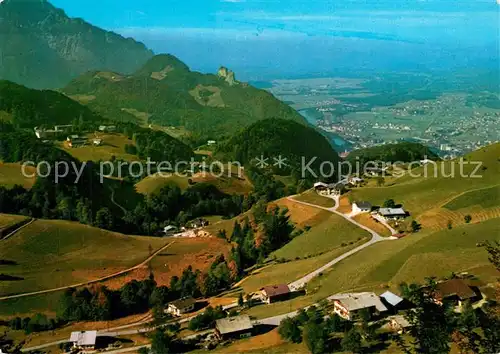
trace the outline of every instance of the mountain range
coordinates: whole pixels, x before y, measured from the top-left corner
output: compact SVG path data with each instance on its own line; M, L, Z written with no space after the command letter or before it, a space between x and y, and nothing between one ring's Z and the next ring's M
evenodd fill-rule
M71 81L62 91L69 96L87 106L105 118L123 121L132 121L144 125L150 125L182 127L192 135L201 139L226 137L259 120L271 118L290 119L307 125L305 120L300 114L268 92L237 81L235 73L223 67L215 74L204 74L192 71L181 61L172 55L162 54L153 57L141 68L132 75L113 72L94 71L86 73Z
M4 79L35 88L56 88L64 86L73 78L89 70L112 70L128 73L134 72L149 59L153 56L153 52L143 44L129 38L125 38L115 33L98 28L78 18L69 18L64 11L56 8L45 0L5 0L0 5L0 79Z

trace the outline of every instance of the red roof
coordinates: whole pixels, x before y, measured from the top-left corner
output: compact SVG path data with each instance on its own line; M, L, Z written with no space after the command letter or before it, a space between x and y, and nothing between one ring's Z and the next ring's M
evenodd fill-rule
M284 284L278 284L280 285L276 285L266 286L260 289L262 291L269 297L284 295L290 293L290 289L289 289L288 285Z
M452 296L456 296L462 300L470 299L476 295L474 291L461 279L453 279L446 281L436 284L436 298L440 300Z

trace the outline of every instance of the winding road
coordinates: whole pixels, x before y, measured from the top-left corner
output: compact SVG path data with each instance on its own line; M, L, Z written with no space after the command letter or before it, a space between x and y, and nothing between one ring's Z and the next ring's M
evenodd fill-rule
M297 280L287 285L292 289L290 290L297 290L304 287L306 284L321 273L348 257L376 243L384 241L397 240L397 237L383 237L379 234L366 226L359 223L348 216L341 213L337 210L339 206L339 196L325 196L335 201L335 206L329 208L306 202L295 199L296 196L289 196L288 200L304 205L325 210L340 216L349 222L365 230L371 234L372 238L367 242L345 253L312 272Z
M372 237L369 241L345 253L312 272L293 282L288 285L292 291L302 288L310 281L321 273L343 260L356 253L376 243L386 241L397 240L397 237L383 237L379 234L366 226L359 223L347 215L338 212L339 202L339 196L329 197L335 201L335 206L330 208L320 206L310 203L297 200L294 195L287 198L293 202L316 208L322 209L338 215L346 220L370 233ZM117 336L130 335L149 332L155 330L158 326L149 326L133 329L135 327L147 324L150 318L147 316L144 320L134 323L97 332L99 336ZM252 321L254 324L279 325L284 319L296 316L298 310L289 313ZM21 352L27 352L42 349L67 342L67 340L63 340L33 347L23 348ZM135 351L143 347L149 347L149 344L135 347L106 352L110 354L129 352ZM124 273L137 268L145 264L156 255L171 245L172 242L156 252L145 261L139 265L119 273ZM32 295L44 292L40 292L16 295L7 298L19 297ZM222 307L227 310L238 306L236 302ZM177 321L184 324L196 316L191 316ZM205 333L201 332L183 338L185 339L194 338ZM55 291L76 286L75 285L53 290L44 291L47 292ZM332 295L328 299L334 298L337 295ZM113 277L118 274L116 274L105 278ZM92 282L103 281L101 280L96 280ZM6 298L0 298L1 300Z

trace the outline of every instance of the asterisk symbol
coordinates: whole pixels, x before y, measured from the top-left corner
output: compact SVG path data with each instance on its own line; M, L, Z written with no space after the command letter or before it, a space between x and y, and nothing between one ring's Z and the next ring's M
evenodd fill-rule
M264 157L264 155L260 155L262 156L256 158L257 164L256 162L257 167L262 168L264 168L268 166L269 165L268 161L269 159Z
M272 165L279 167L277 168L282 168L287 166L286 162L287 160L288 159L281 156L283 155L279 155L276 159L276 157L272 158L274 159L274 164Z

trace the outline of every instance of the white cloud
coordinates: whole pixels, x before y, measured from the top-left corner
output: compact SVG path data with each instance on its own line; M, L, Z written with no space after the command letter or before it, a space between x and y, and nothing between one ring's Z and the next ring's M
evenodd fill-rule
M220 2L227 3L241 3L246 1L244 0L220 0Z

